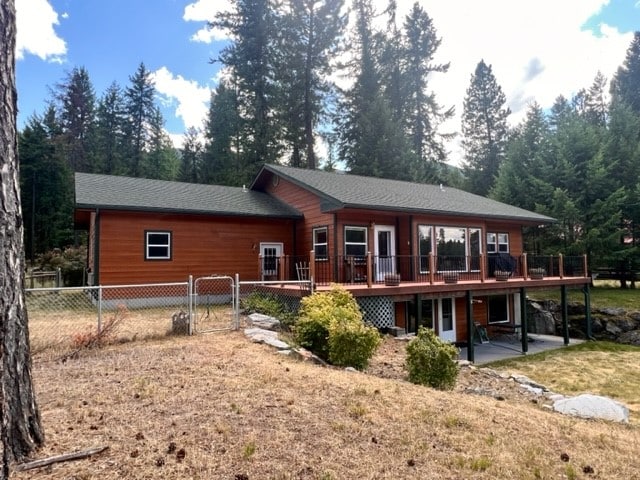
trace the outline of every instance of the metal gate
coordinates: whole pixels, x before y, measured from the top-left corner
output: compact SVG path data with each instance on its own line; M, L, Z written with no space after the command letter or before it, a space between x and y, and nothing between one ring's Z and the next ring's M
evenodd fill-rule
M229 276L211 276L197 278L195 282L193 295L194 315L194 333L199 333L221 331L237 329L237 317L235 314L235 286L234 279Z

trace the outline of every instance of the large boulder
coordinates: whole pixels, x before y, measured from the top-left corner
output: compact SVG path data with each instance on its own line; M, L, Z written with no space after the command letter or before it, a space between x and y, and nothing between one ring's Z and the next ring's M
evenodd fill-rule
M621 403L606 397L589 394L583 394L578 396L561 399L554 402L553 407L555 411L568 415L576 416L584 418L592 418L624 423L629 423L629 409Z
M555 334L556 330L555 321L554 317L551 312L545 309L537 302L530 302L530 319L528 327L528 331L532 333L547 334Z

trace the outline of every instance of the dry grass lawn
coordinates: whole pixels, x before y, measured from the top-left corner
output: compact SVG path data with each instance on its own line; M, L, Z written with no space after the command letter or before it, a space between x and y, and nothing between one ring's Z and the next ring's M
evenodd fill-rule
M47 439L46 446L36 454L40 458L108 444L111 449L92 458L12 475L16 479L310 479L324 480L337 479L630 479L639 478L640 431L637 426L621 425L565 417L518 398L507 396L503 402L487 396L437 391L393 378L322 367L285 357L266 346L250 343L240 332L179 337L114 346L85 353L64 363L40 359L34 364L34 376ZM373 363L371 373L397 368L399 362L378 356Z

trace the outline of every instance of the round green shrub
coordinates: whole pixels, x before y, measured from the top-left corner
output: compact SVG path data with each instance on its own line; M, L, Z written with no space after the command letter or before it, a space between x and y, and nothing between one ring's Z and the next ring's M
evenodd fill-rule
M299 318L294 327L295 336L299 344L332 364L343 366L350 366L361 369L365 368L380 342L378 331L373 327L367 326L363 323L362 314L355 299L349 292L338 286L334 286L329 292L317 292L302 299Z
M362 370L367 367L369 361L375 352L381 341L379 333L375 327L366 325L361 321L356 323L351 320L339 319L331 323L329 330L328 345L329 343L329 360L332 364L342 366L350 366Z
M438 338L433 330L421 327L416 337L407 345L407 354L406 367L409 373L409 380L413 383L430 386L442 390L448 390L454 387L459 370L457 362L458 350L455 346Z

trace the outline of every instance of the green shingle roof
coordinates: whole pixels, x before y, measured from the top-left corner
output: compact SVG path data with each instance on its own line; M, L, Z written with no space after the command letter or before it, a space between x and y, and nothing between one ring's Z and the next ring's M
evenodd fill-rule
M264 193L236 187L196 184L116 176L81 173L75 173L75 186L76 208L93 208L204 214L292 218L302 218L301 214L294 208L285 204L279 200Z
M553 218L460 190L455 188L346 174L279 166L270 164L264 166L251 188L258 187L272 175L278 175L318 195L322 200L324 210L329 211L344 208L357 208L364 209L461 216L465 216L522 221L528 223L546 223L555 222Z

